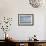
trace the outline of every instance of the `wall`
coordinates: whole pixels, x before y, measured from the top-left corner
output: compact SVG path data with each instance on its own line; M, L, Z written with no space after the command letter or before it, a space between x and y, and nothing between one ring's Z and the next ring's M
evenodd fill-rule
M28 0L0 0L0 18L6 16L6 17L12 17L14 19L12 20L13 22L12 22L12 25L10 31L7 32L10 33L10 35L12 35L13 37L16 38L17 40L26 40L29 39L29 37L32 37L35 34L37 35L37 39L42 40L46 39L45 36L46 33L45 33L46 31L45 31L45 21L44 20L45 20L46 10L45 6L39 8L33 8L30 5ZM18 26L18 14L34 14L34 25L33 26ZM2 36L0 37L0 39L2 39ZM2 33L2 31L1 32ZM2 35L2 34L1 34Z

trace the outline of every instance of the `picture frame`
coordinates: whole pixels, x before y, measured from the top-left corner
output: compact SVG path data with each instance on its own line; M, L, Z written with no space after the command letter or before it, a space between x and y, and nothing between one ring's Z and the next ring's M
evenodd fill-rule
M34 14L18 14L18 26L33 26L34 24Z

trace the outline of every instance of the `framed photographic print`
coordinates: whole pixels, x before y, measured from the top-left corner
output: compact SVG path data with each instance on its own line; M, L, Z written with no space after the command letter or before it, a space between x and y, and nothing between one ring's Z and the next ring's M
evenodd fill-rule
M21 26L30 26L34 25L34 14L18 14L18 25Z

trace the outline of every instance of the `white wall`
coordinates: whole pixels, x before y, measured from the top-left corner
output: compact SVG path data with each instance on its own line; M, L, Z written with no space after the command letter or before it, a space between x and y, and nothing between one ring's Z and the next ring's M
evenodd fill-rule
M46 8L44 7L36 8L32 8L30 5L28 0L0 0L0 15L1 17L5 16L8 17L6 16L14 18L13 19L12 25L10 31L8 31L10 34L18 40L26 40L30 37L31 37L35 34L36 34L38 39L41 40L42 40L46 39L45 36L46 36L45 33L46 35L45 31L46 33L45 28L45 22ZM34 14L34 25L32 26L18 26L18 14ZM2 35L1 38L0 39L2 39ZM2 31L1 30L1 32L2 32Z

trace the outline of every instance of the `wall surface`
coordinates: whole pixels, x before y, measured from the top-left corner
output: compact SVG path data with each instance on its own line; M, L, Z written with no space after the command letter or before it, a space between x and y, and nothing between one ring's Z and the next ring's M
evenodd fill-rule
M12 17L13 18L12 23L12 27L11 25L10 31L7 32L11 34L9 35L11 35L18 40L26 40L30 38L28 37L32 37L35 33L37 35L37 39L42 40L46 40L46 36L45 33L46 35L45 31L46 33L45 28L46 30L45 26L46 28L45 24L46 24L45 22L46 10L45 6L39 8L35 8L31 7L30 3L29 5L29 0L0 0L0 19L1 21L4 16L8 17ZM34 25L32 26L18 26L18 14L34 14ZM2 30L0 29L1 30L0 33L1 37L0 35L0 39L4 39L5 38L1 36L4 34ZM2 33L3 33L3 34L2 35Z

